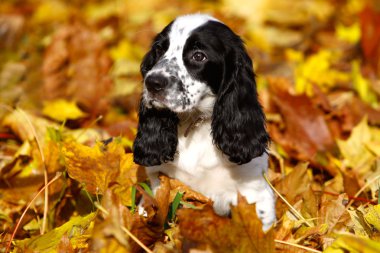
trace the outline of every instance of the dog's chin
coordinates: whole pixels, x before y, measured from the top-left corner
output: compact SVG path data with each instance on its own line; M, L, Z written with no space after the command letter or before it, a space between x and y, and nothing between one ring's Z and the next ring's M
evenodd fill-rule
M167 109L175 113L181 114L186 113L190 113L196 109L192 106L187 105L185 106L179 103L173 103L173 104L166 101L162 101L154 99L152 99L147 103L147 107L150 108L155 108L159 110L166 109Z

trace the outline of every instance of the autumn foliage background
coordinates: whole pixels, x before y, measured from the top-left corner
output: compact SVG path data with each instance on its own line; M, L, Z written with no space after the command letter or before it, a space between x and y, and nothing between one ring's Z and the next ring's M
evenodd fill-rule
M200 252L194 249L212 252L380 252L380 207L379 202L380 174L380 0L330 0L207 0L176 1L172 0L122 1L5 0L0 2L0 252ZM267 127L272 138L269 179L277 191L277 225L267 233L263 233L253 205L248 205L242 197L229 218L214 215L208 199L175 180L161 176L161 186L155 197L151 197L143 168L133 164L131 148L138 121L136 111L142 86L139 65L154 35L178 15L194 12L210 13L224 22L245 40L247 48L254 61L259 94L268 119ZM148 200L146 206L148 217L140 217L136 212L136 205L143 194ZM137 241L149 247L144 250Z

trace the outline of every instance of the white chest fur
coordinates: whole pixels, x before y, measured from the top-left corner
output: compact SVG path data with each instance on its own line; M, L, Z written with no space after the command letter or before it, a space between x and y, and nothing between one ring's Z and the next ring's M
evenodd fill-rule
M268 157L266 153L248 163L243 165L232 164L224 154L213 145L211 133L211 125L208 120L191 131L187 137L184 137L185 127L179 127L177 155L173 162L163 164L158 166L147 168L147 172L152 182L153 187L158 186L157 175L159 171L171 177L178 179L192 188L210 198L214 201L214 208L217 213L224 215L228 213L230 209L230 204L236 204L238 191L247 198L248 202L253 203L267 202L270 203L269 207L273 208L273 195L271 190L261 174L267 170L267 163ZM272 212L271 222L273 222L273 210Z

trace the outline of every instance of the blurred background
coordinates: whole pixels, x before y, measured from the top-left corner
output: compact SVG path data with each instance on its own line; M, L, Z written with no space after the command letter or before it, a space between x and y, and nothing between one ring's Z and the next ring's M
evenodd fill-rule
M248 50L254 61L255 69L259 79L259 88L267 88L267 80L271 77L286 77L297 93L311 93L314 84L324 91L337 88L359 89L353 80L348 80L354 71L359 72L369 79L368 92L379 94L379 85L375 78L379 75L379 1L329 0L298 0L294 1L278 0L234 0L178 1L168 0L120 1L89 1L29 0L23 1L7 0L0 3L0 68L0 98L2 103L21 106L25 108L41 108L43 102L60 98L76 102L78 106L92 118L101 114L105 115L101 124L115 123L118 109L128 112L132 111L138 100L138 94L141 88L141 78L139 74L139 65L143 56L149 48L152 38L177 16L188 13L201 12L213 15L223 21L245 40ZM368 104L377 105L375 94L362 95Z
M65 121L66 126L73 128L87 126L95 122L113 136L123 135L132 141L137 120L136 111L142 86L139 65L154 36L178 15L199 12L211 14L224 22L243 38L254 63L260 96L269 120L268 127L275 142L298 159L310 160L319 151L333 150L334 138L346 138L354 126L367 114L370 124L380 124L378 109L380 62L380 5L378 0L357 1L353 0L232 0L182 1L166 0L126 1L118 0L112 1L9 0L0 2L0 102L11 107L18 106L59 122ZM327 123L323 126L299 122L303 117L310 115L316 119L318 114ZM303 147L293 141L300 138L311 144ZM302 135L298 129L313 129ZM2 109L0 117L10 112Z

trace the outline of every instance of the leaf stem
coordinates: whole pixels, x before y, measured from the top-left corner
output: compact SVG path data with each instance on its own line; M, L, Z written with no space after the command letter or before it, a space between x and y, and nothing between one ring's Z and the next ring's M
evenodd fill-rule
M12 242L21 223L26 213L39 195L50 185L58 179L62 174L62 172L57 172L56 176L52 179L39 190L39 191L33 198L29 203L20 217L19 221L17 223L15 228L9 241L5 252L8 253L10 249Z
M43 152L42 147L38 138L37 135L35 128L31 122L29 118L23 110L19 108L17 108L17 112L21 114L27 122L32 132L34 138L37 144L38 149L41 157L44 174L44 182L45 186L47 185L48 181L48 174L47 169L45 163L45 158ZM49 192L47 187L45 187L45 191L44 198L45 199L44 204L44 211L43 216L42 227L40 233L41 235L44 234L46 226L47 221L48 205L48 192Z
M356 198L369 186L373 183L380 178L380 175L377 175L377 176L373 178L369 181L362 187L361 188L354 196L354 198ZM348 205L347 204L346 210L348 210L348 208L352 205L355 200L356 199L351 199L351 200Z
M322 253L322 251L316 250L308 247L293 243L291 243L280 240L275 239L274 241L277 243L288 245L308 251L316 253Z
M263 176L266 181L272 189L284 202L289 207L292 212L296 217L304 222L307 226L312 227L312 224L309 223L294 207L278 192L270 182L266 175L263 172Z

